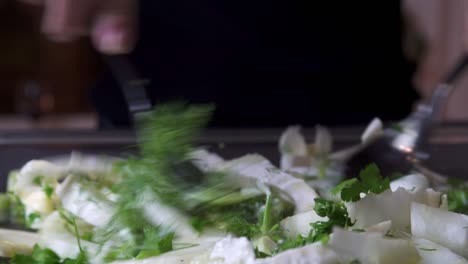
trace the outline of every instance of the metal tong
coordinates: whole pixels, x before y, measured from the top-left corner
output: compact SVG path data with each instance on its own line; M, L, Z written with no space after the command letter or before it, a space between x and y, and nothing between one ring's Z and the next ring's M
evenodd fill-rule
M390 128L384 129L383 134L365 147L357 154L352 157L347 163L347 175L351 177L358 175L359 171L368 164L374 162L380 167L383 175L390 175L394 173L408 173L419 167L421 163L429 158L429 153L423 149L428 146L428 138L444 105L447 98L454 88L454 83L467 67L468 63L468 55L464 55L441 83L437 85L430 99L426 102L420 104L413 113L398 123L399 129Z

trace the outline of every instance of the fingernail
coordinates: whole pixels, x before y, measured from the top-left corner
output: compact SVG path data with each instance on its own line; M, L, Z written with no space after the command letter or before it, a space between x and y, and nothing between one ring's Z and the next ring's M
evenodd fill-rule
M123 32L117 31L110 31L105 33L100 37L99 44L99 48L101 52L114 54L115 53L120 53L125 51L124 35Z

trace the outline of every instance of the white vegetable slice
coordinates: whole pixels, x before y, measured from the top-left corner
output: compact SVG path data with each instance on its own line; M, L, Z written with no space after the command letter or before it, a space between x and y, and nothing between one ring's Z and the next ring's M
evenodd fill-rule
M11 191L16 195L17 195L25 207L25 215L27 219L33 214L39 215L40 217L35 217L35 220L32 222L30 227L36 229L40 228L43 218L53 212L53 199L56 197L48 197L45 193L43 186L45 184L54 190L57 184L59 178L63 175L64 171L63 169L49 162L41 160L32 160L23 166L16 176L14 182L11 187Z
M22 231L18 231L5 229L0 229L0 257L12 257L15 253L22 254L30 254L34 246L39 240L39 235L36 233Z
M199 245L183 249L172 251L156 257L152 257L140 260L136 260L118 261L112 262L109 264L168 264L195 263L199 264L204 263L208 263L209 253L213 247L214 243L204 243Z
M268 255L272 255L274 251L275 250L276 250L278 246L276 242L268 236L263 236L253 241L253 244L257 251Z
M351 231L347 231L340 228L335 228L330 240L330 247L338 253L358 260L363 264L392 264L396 263L403 264L417 264L420 258L416 249L411 240L385 238L381 233L360 233Z
M25 215L27 219L33 214L39 214L40 217L35 219L32 223L29 223L31 228L35 229L39 229L42 224L42 219L54 211L54 207L53 200L48 197L45 193L40 187L34 188L29 188L29 193L23 193L21 200L25 207Z
M211 252L209 257L210 263L238 264L249 264L255 262L255 255L252 243L247 238L243 237L239 238L235 238L230 236L224 238L217 242Z
M109 200L97 190L92 188L92 185L84 185L79 176L75 175L69 175L63 183L59 185L56 191L57 195L61 201L64 208L93 226L103 227L107 224L114 214L115 209L112 202Z
M361 139L362 143L366 144L380 136L383 132L383 126L382 121L378 118L374 118L371 122L367 127L361 137Z
M193 160L194 164L196 164L200 169L205 170L211 170L217 167L220 163L224 162L224 159L220 156L214 153L208 152L207 150L203 149L198 149L194 151L190 155Z
M367 232L373 232L380 233L384 235L388 233L392 227L392 223L389 219L389 221L385 221L381 223L365 228L366 233Z
M462 257L454 253L448 249L435 243L425 239L418 238L414 238L413 240L415 244L417 250L422 259L421 264L438 264L442 263L459 264L468 264L468 261Z
M252 180L260 182L281 191L281 193L289 197L293 201L297 213L311 210L315 204L314 199L318 197L318 195L304 180L296 178L278 169L270 163L271 162L259 155L251 154L237 159L226 162L217 169L231 174L231 180L232 184L251 184ZM250 186L242 186L246 188Z
M330 131L326 128L322 126L318 126L317 125L316 130L314 149L315 153L313 154L321 157L325 157L329 155L327 154L330 154L332 150L333 140Z
M161 225L165 227L170 228L179 236L185 239L192 240L198 238L198 233L190 224L189 218L181 212L175 208L164 205L158 202L155 198L152 202L146 203L143 208L146 219L151 223L156 226Z
M410 191L413 190L425 189L429 188L429 182L425 176L421 174L411 174L409 175L408 175L393 181L390 183L390 187L392 191L396 191L400 187Z
M60 216L59 212L55 212L48 216L44 221L43 226L40 232L40 239L38 244L43 248L48 248L55 252L58 256L64 259L67 258L71 258L73 259L77 257L80 251L77 242L77 238L66 229L64 221ZM81 240L81 244L84 250L93 258L98 258L97 254L98 250L98 245L87 241Z
M413 203L411 209L411 214L412 234L417 237L427 239L443 246L464 257L468 257L468 216L451 212L417 203Z
M281 135L279 143L279 148L281 155L280 165L281 169L286 170L294 168L299 166L302 167L309 167L311 163L312 159L308 155L308 147L305 139L303 135L301 134L299 126L291 126Z
M439 207L440 205L441 194L430 189L424 190L423 189L411 191L402 188L398 188L395 192L388 190L380 194L369 194L357 202L346 204L351 219L356 221L355 227L360 228L365 228L379 223L384 221L391 220L393 229L407 231L409 232L411 223L410 214L411 202L417 202Z
M321 243L316 243L299 248L288 250L273 257L261 260L257 260L256 264L282 264L287 263L306 264L310 263L317 264L335 264L344 263L340 257L329 247L325 246Z
M20 197L24 189L33 186L37 186L34 182L37 177L42 177L46 181L57 181L64 172L64 169L49 162L41 160L32 160L25 164L22 168L18 174L14 185L12 189L15 193L17 193Z
M281 227L285 236L289 238L294 238L298 236L298 235L307 236L312 228L310 224L319 221L328 221L328 217L321 217L317 215L315 211L312 210L307 212L297 214L286 218L279 223Z
M307 152L308 153L306 140L300 131L300 126L292 126L287 128L287 130L281 135L279 143L279 149L282 154L289 154L295 156L307 156Z

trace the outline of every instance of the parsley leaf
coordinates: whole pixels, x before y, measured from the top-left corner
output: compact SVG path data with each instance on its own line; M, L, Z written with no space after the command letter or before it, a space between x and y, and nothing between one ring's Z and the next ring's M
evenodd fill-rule
M468 214L468 187L463 187L465 188L452 189L448 190L447 194L448 204L448 209L451 211L464 214Z
M10 262L12 264L87 264L88 260L85 253L82 250L79 255L76 259L66 259L62 261L56 253L49 249L43 249L37 245L35 245L32 253L30 256L21 254L17 254L13 256Z
M390 188L390 182L389 178L383 178L377 165L373 163L373 164L368 165L365 169L360 172L360 176L364 190L368 190L367 191L366 193L371 192L377 194L381 193Z
M156 256L166 252L172 251L173 247L172 243L174 238L174 233L171 232L166 234L162 234L158 228L152 227L148 227L143 230L144 234L144 240L142 245L141 250L136 257L136 259L142 259L153 256Z
M349 215L345 206L342 202L338 203L320 198L316 198L315 201L314 211L320 216L324 217L328 217L329 221L319 221L311 224L312 228L307 237L304 237L300 235L295 238L286 239L281 243L279 243L279 247L276 253L278 253L285 250L304 246L308 244L320 241L323 243L328 243L330 233L331 233L334 226L347 227L353 226L354 224L349 217Z
M8 191L7 195L9 196L10 200L10 220L13 224L26 225L25 208L25 207L20 198L16 195Z
M388 177L384 178L381 174L379 169L376 164L372 163L366 167L361 171L359 176L360 180L356 178L351 179L344 181L330 191L335 195L340 194L342 200L348 202L355 202L361 199L361 193L372 193L379 194L390 188L390 180Z
M50 200L52 196L52 195L54 191L54 187L53 189L50 185L46 184L43 186L43 190L46 195Z
M34 223L37 220L41 218L41 215L37 213L32 213L28 215L27 220L27 227L31 227Z
M42 182L44 178L44 176L38 175L40 176L36 176L33 180L33 183L38 186L41 186L42 184Z
M334 188L331 190L331 194L334 195L336 195L342 192L343 190L348 188L352 186L356 183L359 182L358 179L354 178L343 181Z

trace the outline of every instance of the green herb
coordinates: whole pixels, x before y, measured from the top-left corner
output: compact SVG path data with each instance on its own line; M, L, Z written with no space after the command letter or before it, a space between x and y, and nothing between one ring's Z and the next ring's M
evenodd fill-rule
M342 182L332 189L331 192L334 195L336 195L342 192L342 191L351 187L357 183L359 183L359 180L356 178L351 178L353 179L349 179ZM360 191L359 189L358 191Z
M41 218L41 215L37 213L32 213L28 215L27 220L27 227L31 227L35 222L37 220Z
M10 211L10 198L8 194L4 193L0 193L0 223L2 222L9 221Z
M33 179L33 183L38 186L41 186L42 184L42 182L44 178L44 176L37 176Z
M435 251L438 249L424 248L419 248L420 250L429 251Z
M138 127L139 146L142 158L128 160L120 163L116 166L116 170L122 177L122 182L115 188L120 197L119 202L121 208L135 208L135 202L144 190L152 192L159 200L168 205L173 206L185 211L190 210L199 205L186 196L196 187L200 189L219 188L219 183L207 183L201 174L202 182L189 183L185 181L200 172L192 166L182 166L188 159L190 153L193 149L192 143L209 120L212 108L208 106L187 106L183 104L167 104L159 106L140 120ZM187 174L182 178L180 174Z
M456 189L452 189L447 192L448 205L448 209L451 211L459 213L468 214L468 187L463 187L465 188Z
M350 264L360 264L362 263L358 260L354 260L349 263Z
M43 190L46 195L50 200L52 196L52 195L54 191L54 187L53 189L50 185L46 184L43 186Z
M327 176L327 168L329 167L330 163L329 159L323 158L319 160L318 165L318 178L321 179L325 179Z
M338 203L320 198L316 198L315 203L314 210L319 216L328 218L328 221L319 221L311 224L312 228L307 237L299 236L292 239L285 239L283 243L279 243L279 248L277 253L289 249L304 246L308 244L320 241L323 243L328 243L330 233L331 233L334 226L347 227L353 226L354 224L349 217L349 215L345 206L342 202Z
M63 210L59 210L59 213L62 218L63 219L69 224L73 226L73 232L77 240L77 244L80 252L78 257L75 259L65 259L63 263L68 264L83 264L88 263L88 258L86 252L83 250L81 242L81 237L78 227L76 217L75 217L70 213L69 212L62 209Z
M256 258L258 258L258 259L270 257L271 256L267 254L258 250L256 247L254 250Z
M105 229L103 233L98 232L94 238L98 243L104 243L118 233L121 229L126 229L130 232L130 236L120 243L113 247L105 257L106 261L124 260L138 257L140 258L159 255L171 250L174 236L174 233L160 226L154 226L142 217L143 214L141 209L132 208L134 209L120 210L118 213L111 221Z
M448 178L447 180L447 184L454 188L458 188L463 187L467 185L467 182L464 180L456 178Z
M56 253L49 249L43 249L36 245L35 244L32 254L29 256L20 254L16 254L10 261L11 264L87 264L88 262L85 253L80 253L76 259L66 259L62 261Z
M25 207L20 198L16 195L8 191L7 195L9 196L10 200L10 220L13 224L26 225L25 208Z
M211 106L186 105L182 103L175 103L171 104L161 104L152 111L141 117L137 124L138 145L141 157L131 158L116 164L115 171L122 180L112 188L120 196L117 205L118 209L111 222L101 234L95 238L104 242L123 229L129 229L132 239L118 245L115 249L107 258L108 260L132 258L160 254L172 249L172 242L174 235L168 231L169 227L160 226L156 227L146 221L143 212L144 203L150 203L152 199L160 203L175 207L188 214L205 206L214 199L232 192L232 188L225 188L219 184L222 178L217 181L209 181L195 166L187 166L190 152L194 149L192 143L208 121L212 110ZM205 224L198 220L193 220L194 225L199 229L203 229ZM188 182L187 179L198 178L199 175L200 181ZM148 243L144 241L152 241L155 243Z
M403 126L401 124L397 123L392 123L391 125L390 123L390 128L398 132L403 132Z
M353 232L358 232L359 233L366 232L366 230L364 229L358 228L356 229L352 229Z
M136 259L142 259L153 256L156 256L169 251L173 251L173 244L172 244L174 237L174 233L170 233L162 235L158 228L151 227L144 229L144 241L142 245L140 251L136 257Z
M269 231L271 227L272 215L271 217L272 205L272 200L271 195L268 195L266 199L266 203L265 208L263 214L262 220L261 227L260 229L262 234L267 234Z
M361 193L372 193L379 194L390 188L390 182L389 178L383 178L376 164L373 163L369 165L360 172L359 176L360 180L356 179L356 178L344 181L337 186L332 190L332 194L337 195L339 192L341 195L341 200L349 202L355 202L361 199Z

